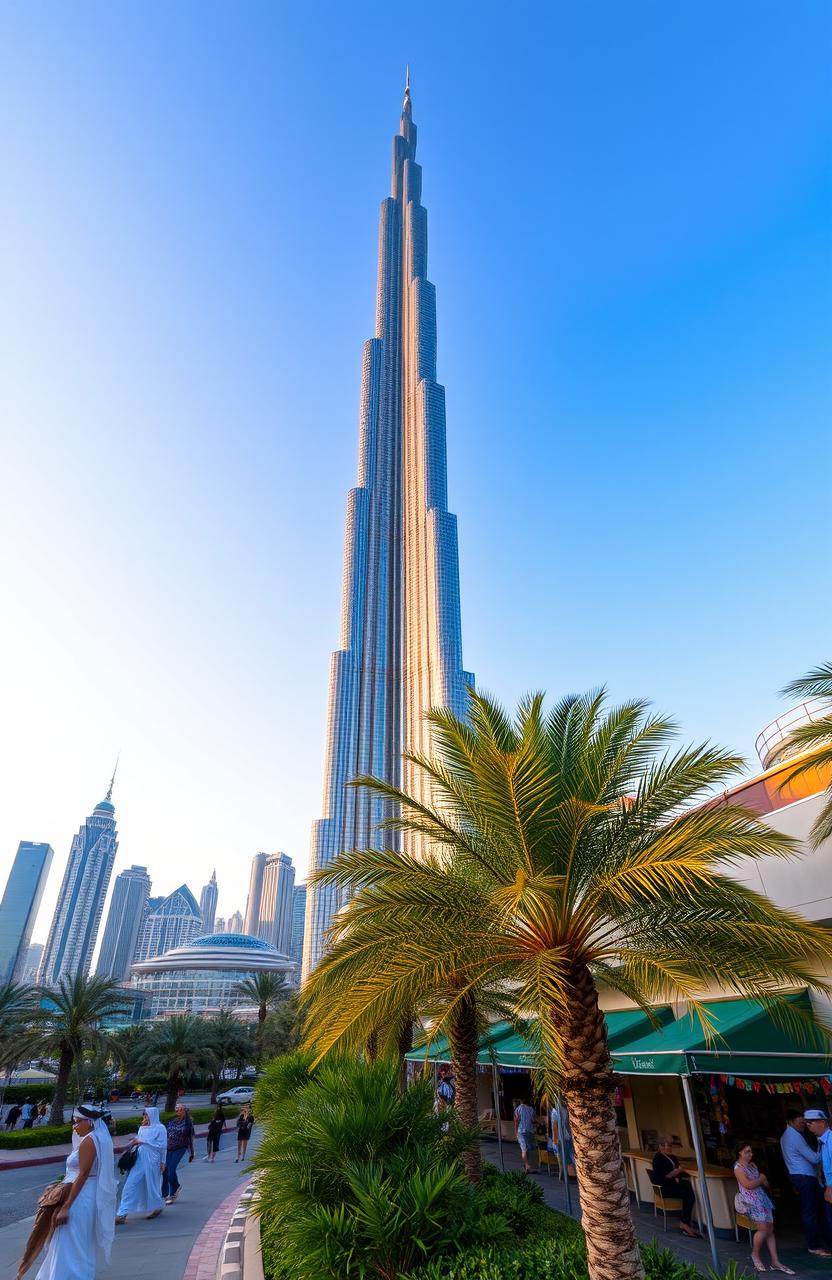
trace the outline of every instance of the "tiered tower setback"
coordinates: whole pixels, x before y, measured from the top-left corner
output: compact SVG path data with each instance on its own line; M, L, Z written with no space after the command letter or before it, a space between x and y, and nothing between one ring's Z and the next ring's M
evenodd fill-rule
M327 866L342 850L395 842L395 836L375 832L385 810L382 801L345 785L358 774L374 774L423 799L429 799L421 775L401 760L403 752L430 753L430 736L425 713L440 705L464 715L467 686L474 677L463 669L456 517L447 510L447 490L444 389L436 380L436 290L427 278L427 213L421 202L421 166L415 162L416 138L408 76L398 134L393 139L391 194L381 204L375 337L364 344L359 422L358 485L348 493L340 645L331 658L323 815L312 827L311 869ZM324 953L328 925L342 904L334 889L310 886L307 901L303 969L308 975Z

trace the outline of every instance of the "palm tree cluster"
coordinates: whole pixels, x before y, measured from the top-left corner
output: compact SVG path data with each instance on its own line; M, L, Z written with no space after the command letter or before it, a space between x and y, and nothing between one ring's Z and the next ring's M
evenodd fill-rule
M166 1083L166 1108L173 1109L179 1091L193 1076L211 1076L214 1100L224 1078L236 1077L261 1056L264 1045L273 1053L286 1052L292 1045L294 1007L282 982L275 983L270 975L259 975L253 981L258 1003L266 1010L255 1032L227 1009L206 1020L188 1014L153 1024L141 1023L113 1030L106 1025L122 1012L129 1000L122 988L102 977L87 978L79 974L61 979L53 986L24 986L10 982L0 988L0 1069L11 1069L23 1061L45 1060L56 1065L56 1078L49 1123L61 1125L68 1096L80 1102L90 1078L104 1079L114 1069L125 1070L129 1077L162 1076ZM246 982L244 993L254 998Z
M429 805L374 777L355 780L389 802L395 814L381 825L401 833L404 848L347 851L314 879L339 890L348 903L332 925L330 952L305 986L307 1041L319 1058L337 1046L371 1045L401 1038L403 1024L419 1016L450 1038L457 1084L457 1107L462 1123L476 1123L476 1052L483 1010L496 999L508 1001L516 1015L535 1019L546 1089L563 1095L571 1118L590 1273L594 1277L636 1277L643 1274L616 1127L611 1060L599 994L612 990L646 1011L670 999L685 1000L709 1026L702 1000L714 986L759 1000L781 1017L780 993L795 986L827 991L817 969L832 962L832 933L768 902L735 874L741 861L794 855L795 843L742 807L713 799L740 767L741 759L712 745L670 746L676 727L638 700L610 708L603 691L561 699L547 715L541 694L525 698L512 719L491 698L472 691L465 722L446 710L430 713L434 755L408 757L430 780Z

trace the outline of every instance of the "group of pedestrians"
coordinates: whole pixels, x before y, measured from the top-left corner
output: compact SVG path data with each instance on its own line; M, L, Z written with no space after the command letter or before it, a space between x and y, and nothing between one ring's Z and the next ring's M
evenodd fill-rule
M193 1162L195 1129L188 1107L178 1102L173 1119L163 1124L158 1107L146 1106L138 1131L117 1163L125 1177L118 1209L113 1145L109 1129L110 1114L103 1108L84 1104L76 1108L73 1118L72 1151L68 1158L63 1182L51 1185L40 1198L34 1225L17 1275L19 1280L45 1246L49 1247L35 1280L94 1280L96 1268L96 1245L108 1262L115 1226L125 1223L130 1214L140 1214L151 1220L159 1217L165 1206L174 1204L181 1189L177 1170L186 1155ZM245 1106L237 1120L237 1162L244 1160L254 1121L251 1107ZM218 1107L208 1127L206 1160L213 1163L225 1125L225 1113Z
M11 1131L17 1128L26 1129L45 1126L48 1122L49 1112L48 1104L44 1101L36 1105L31 1098L26 1098L22 1104L12 1103L6 1115L4 1124L7 1131Z

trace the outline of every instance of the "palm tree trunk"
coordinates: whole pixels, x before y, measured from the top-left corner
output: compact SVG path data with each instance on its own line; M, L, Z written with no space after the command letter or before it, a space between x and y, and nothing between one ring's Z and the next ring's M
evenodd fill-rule
M167 1090L165 1106L165 1110L170 1112L175 1109L180 1081L180 1072L176 1072L168 1078L167 1085Z
M551 1016L561 1036L563 1047L562 1075L563 1089L571 1126L590 1280L641 1280L644 1272L632 1218L628 1188L617 1130L613 1098L612 1065L608 1047L605 1020L598 1006L597 990L587 966L576 966L569 979L566 1008L553 1010Z
M371 1065L377 1061L378 1055L378 1032L374 1029L368 1037L365 1046L364 1050L366 1061Z
M477 1070L477 1056L479 1045L476 1004L474 999L469 996L462 1001L449 1026L449 1040L454 1067L456 1088L455 1105L459 1121L465 1128L478 1129ZM472 1182L478 1182L481 1177L481 1154L478 1140L472 1149L464 1153L463 1164L467 1178Z
M407 1067L406 1054L413 1049L413 1019L409 1013L403 1020L397 1040L397 1050L400 1062L399 1075L400 1092L405 1093L407 1086Z
M68 1083L74 1058L74 1052L69 1044L63 1041L60 1053L59 1066L50 1114L50 1124L64 1124L64 1107Z
M261 1002L258 1011L258 1024L256 1034L256 1064L259 1068L262 1064L263 1053L264 1027L268 1010L265 1002Z

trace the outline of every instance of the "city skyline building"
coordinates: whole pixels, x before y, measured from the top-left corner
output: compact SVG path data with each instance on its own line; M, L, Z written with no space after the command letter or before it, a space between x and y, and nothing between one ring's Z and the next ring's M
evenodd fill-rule
M203 932L201 912L194 896L186 884L182 884L170 894L160 899L150 899L139 936L133 963L145 961L175 948L185 945Z
M237 910L229 917L226 923L226 932L230 934L239 934L244 932L243 927L243 917L241 912Z
M323 815L312 828L310 871L328 866L343 849L369 847L374 841L398 848L399 840L393 833L377 834L377 824L385 815L385 804L365 791L345 785L358 774L372 774L404 788L421 800L429 799L425 781L411 765L402 765L403 752L430 752L430 732L425 713L439 705L464 715L467 686L474 678L463 669L456 517L448 511L444 389L436 380L436 291L427 278L427 213L421 202L421 166L415 161L416 139L408 74L398 134L393 139L391 195L381 202L375 336L364 344L359 419L358 484L348 494L339 647L331 657L324 773ZM308 974L322 958L329 923L344 901L335 887L310 886L307 896L303 970ZM420 845L409 837L407 847L419 854Z
M215 922L214 932L218 934L224 933L226 930L226 920L222 917L218 917Z
M145 915L144 908L149 899L152 883L146 866L133 865L116 876L96 968L96 976L108 977L117 983L127 979L135 956L138 939Z
M53 848L46 842L20 841L6 884L0 906L0 983L22 980L28 964L31 938L53 857Z
M303 956L303 944L305 925L307 887L304 883L293 887L292 908L292 931L289 955L295 966L294 980L299 983Z
M39 971L40 982L54 984L62 978L88 974L118 845L118 838L112 794L115 776L114 771L104 800L98 804L74 837Z
M247 936L259 936L258 931L262 894L263 876L268 855L264 852L257 852L252 859L250 873L249 888L244 918L245 932ZM232 932L229 921L228 929Z
M203 920L203 931L207 934L213 933L218 897L218 891L215 868L210 881L202 888L199 905Z
M45 945L41 943L31 943L27 951L26 957L21 980L27 982L32 982L36 980L41 963Z
M259 923L256 935L272 945L280 952L288 955L291 947L293 894L295 871L291 857L285 853L279 852L267 858L263 873Z

